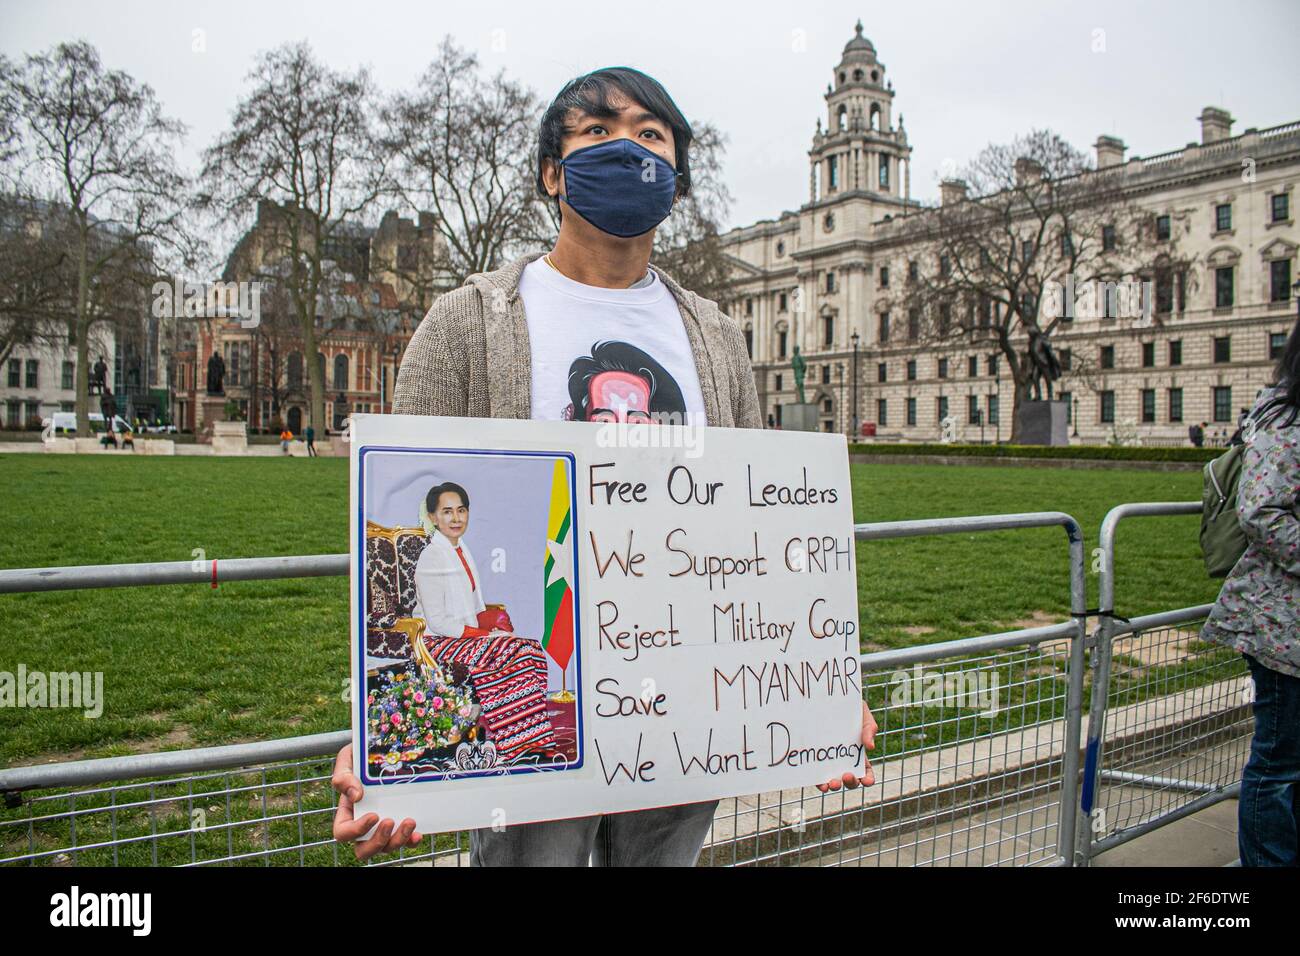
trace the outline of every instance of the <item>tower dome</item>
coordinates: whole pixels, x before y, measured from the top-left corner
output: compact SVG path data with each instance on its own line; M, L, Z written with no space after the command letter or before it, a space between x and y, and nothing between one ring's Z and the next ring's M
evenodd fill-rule
M845 46L843 52L845 56L856 51L864 51L870 54L874 58L876 52L874 46L869 39L863 35L863 24L859 18L855 26L855 35Z

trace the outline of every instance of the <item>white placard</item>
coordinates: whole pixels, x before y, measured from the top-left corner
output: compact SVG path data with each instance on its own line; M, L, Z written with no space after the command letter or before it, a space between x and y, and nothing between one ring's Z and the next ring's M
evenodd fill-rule
M424 833L505 825L687 803L820 783L863 768L856 570L847 450L843 435L678 426L465 419L364 414L354 416L351 434L352 675L354 768L367 790L358 811L414 820ZM510 627L482 637L438 633L415 619L426 603L451 614L473 600L469 580L486 604L504 604ZM451 543L420 510L430 490L451 481L466 493L469 519L456 543L470 560L456 564ZM459 502L460 494L439 494L439 504ZM417 643L414 662L401 659Z

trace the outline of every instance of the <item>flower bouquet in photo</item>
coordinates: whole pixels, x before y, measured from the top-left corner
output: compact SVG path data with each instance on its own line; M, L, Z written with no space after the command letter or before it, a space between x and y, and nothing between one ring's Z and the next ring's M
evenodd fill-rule
M422 664L399 670L382 672L367 693L368 763L377 771L411 772L411 765L426 757L449 753L470 734L478 719L478 709L466 690L454 686L440 669Z

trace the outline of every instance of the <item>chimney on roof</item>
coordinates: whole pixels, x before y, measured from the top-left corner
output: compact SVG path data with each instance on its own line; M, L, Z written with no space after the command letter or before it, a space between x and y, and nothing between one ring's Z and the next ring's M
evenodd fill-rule
M1096 153L1097 169L1123 164L1126 147L1123 141L1116 137L1103 135L1098 137L1094 145Z
M954 178L942 180L940 184L941 202L945 206L959 202L967 198L968 185L965 180Z
M1015 181L1017 186L1024 186L1033 185L1041 181L1043 173L1042 164L1028 157L1020 157L1015 161L1014 168Z
M1202 130L1202 146L1230 137L1233 119L1227 111L1219 108L1206 106L1199 116Z

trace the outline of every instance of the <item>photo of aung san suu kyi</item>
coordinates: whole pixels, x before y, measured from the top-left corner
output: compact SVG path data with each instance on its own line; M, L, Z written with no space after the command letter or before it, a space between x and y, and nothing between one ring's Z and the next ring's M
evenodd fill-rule
M365 698L360 704L366 755L364 774L369 781L452 778L474 774L573 769L581 765L580 655L578 649L576 541L571 455L522 452L474 452L363 448L360 483L362 549L360 598L362 647L356 648L365 676Z

